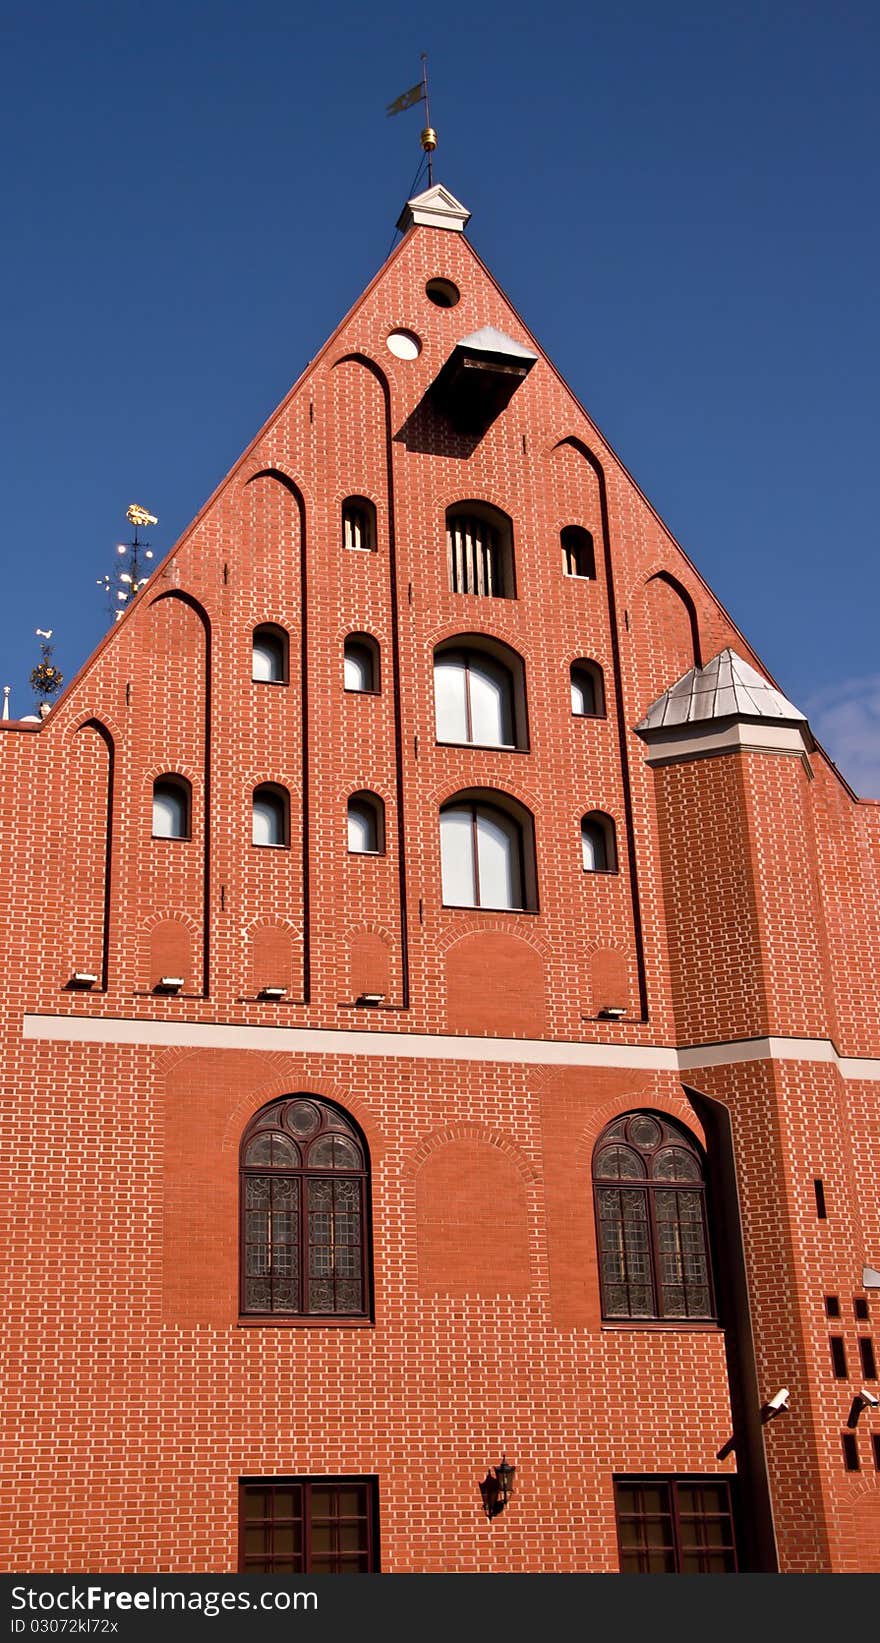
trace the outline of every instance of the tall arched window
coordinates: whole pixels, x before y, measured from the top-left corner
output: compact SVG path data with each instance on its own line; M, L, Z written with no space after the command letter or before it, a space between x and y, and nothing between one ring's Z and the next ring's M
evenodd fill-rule
M152 815L152 837L159 838L189 839L191 830L191 790L189 782L185 778L169 775L157 779L153 786Z
M534 852L531 818L523 807L504 797L501 805L481 793L461 793L447 803L440 812L442 894L445 905L522 911L536 907Z
M446 519L449 586L454 593L506 598L515 598L512 532L510 519L500 511L485 504L471 502L459 504L447 511Z
M571 711L575 716L598 717L605 717L604 689L602 670L595 662L582 660L571 664L570 673Z
M252 842L256 845L263 846L286 847L289 843L289 798L286 790L273 784L264 784L254 789L252 805Z
M305 1095L296 1095L277 1101L257 1114L248 1126L241 1146L242 1234L242 1313L250 1315L365 1317L369 1310L366 1222L367 1164L366 1148L352 1121L330 1104Z
M252 679L257 682L287 683L288 675L288 643L287 634L281 629L269 624L264 624L254 629L252 645Z
M375 551L377 544L376 521L376 510L374 504L369 499L359 496L351 496L342 503L342 540L344 549L359 551Z
M617 866L615 828L612 818L604 813L596 811L583 817L581 825L582 863L585 872L616 872Z
M362 791L349 797L347 808L347 832L349 853L360 854L382 854L384 850L384 807L382 799L370 792Z
M437 741L485 746L526 747L525 706L521 663L513 652L494 644L490 647L477 641L466 645L455 644L438 647L433 660ZM510 657L510 666L501 656Z
M347 692L364 693L376 693L379 689L379 652L377 644L370 636L362 634L352 634L347 636L344 642L344 688Z
M560 539L561 543L563 570L566 576L594 579L596 574L594 546L592 535L582 527L570 526L562 530Z
M703 1156L694 1138L673 1120L643 1111L617 1118L602 1132L593 1156L593 1181L598 1234L603 1317L610 1318L687 1320L715 1318L707 1225Z

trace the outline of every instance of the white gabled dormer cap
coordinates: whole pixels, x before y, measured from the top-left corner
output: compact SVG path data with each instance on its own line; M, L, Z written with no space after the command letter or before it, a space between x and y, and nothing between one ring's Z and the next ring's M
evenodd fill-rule
M462 232L470 219L471 213L442 185L437 184L419 195L408 200L397 222L397 227L404 232L413 226L421 225Z
M647 713L636 728L643 732L733 717L774 720L806 724L805 716L758 672L731 648L722 651L703 667L690 670L649 707Z

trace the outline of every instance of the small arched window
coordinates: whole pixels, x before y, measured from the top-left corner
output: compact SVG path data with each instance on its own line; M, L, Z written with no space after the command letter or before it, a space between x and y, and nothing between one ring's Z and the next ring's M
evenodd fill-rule
M598 717L605 717L604 687L602 669L594 662L582 660L571 664L570 673L571 708L573 714L577 716Z
M377 542L375 505L369 499L359 496L351 496L342 503L342 540L344 549L358 551L376 551Z
M493 802L481 793L461 793L444 805L440 813L442 897L445 905L521 911L536 908L533 834L531 818L525 808L502 796L504 803Z
M715 1318L707 1224L703 1155L694 1138L674 1120L639 1111L614 1120L601 1134L593 1157L593 1182L599 1246L602 1311L605 1318L688 1320Z
M560 537L562 553L563 572L566 576L594 579L596 574L594 545L592 535L582 527L570 526L563 529Z
M481 503L463 503L447 510L446 521L449 588L455 593L504 598L515 598L512 529L510 519L499 510Z
M612 818L604 813L596 811L583 817L581 825L582 859L584 872L616 872L617 866L615 829Z
M191 827L191 790L189 782L179 776L164 776L154 781L152 807L152 836L156 838L189 839Z
M288 683L288 643L287 634L281 629L271 625L263 625L254 629L252 651L252 679L257 682Z
M382 800L375 794L364 791L351 795L348 802L347 815L348 850L355 854L382 854L384 850L384 806Z
M351 1120L328 1103L297 1094L274 1103L255 1116L244 1134L241 1150L242 1221L242 1312L247 1315L365 1317L370 1311L366 1211L368 1168L365 1144Z
M252 841L254 845L282 848L289 845L289 796L283 788L270 784L264 784L254 789L252 805Z
M500 655L479 644L463 646L457 644L441 646L434 654L434 675L437 741L481 746L526 747L523 676L521 662L509 651L511 666L502 660Z
M379 652L378 645L370 636L362 634L351 634L344 641L344 687L347 692L366 693L377 693L379 689Z

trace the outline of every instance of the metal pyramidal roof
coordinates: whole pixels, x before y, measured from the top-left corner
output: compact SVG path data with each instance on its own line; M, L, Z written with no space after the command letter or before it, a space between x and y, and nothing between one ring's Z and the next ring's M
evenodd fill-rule
M535 363L539 355L494 326L486 325L479 330L460 339L457 345L459 348L529 360Z
M674 684L652 704L636 729L645 731L735 717L782 720L806 723L806 717L759 673L733 650L727 647L701 668L695 667Z

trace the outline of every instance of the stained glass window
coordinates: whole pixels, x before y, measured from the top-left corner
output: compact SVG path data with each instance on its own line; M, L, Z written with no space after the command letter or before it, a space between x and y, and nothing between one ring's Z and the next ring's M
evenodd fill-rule
M601 1135L594 1154L593 1173L598 1236L603 1316L609 1319L709 1319L715 1317L707 1227L702 1157L694 1140L675 1122L643 1112L618 1117Z
M243 1314L367 1317L369 1305L366 1261L365 1214L367 1171L364 1145L352 1122L339 1110L310 1096L289 1096L258 1114L248 1127L242 1142L242 1308Z

